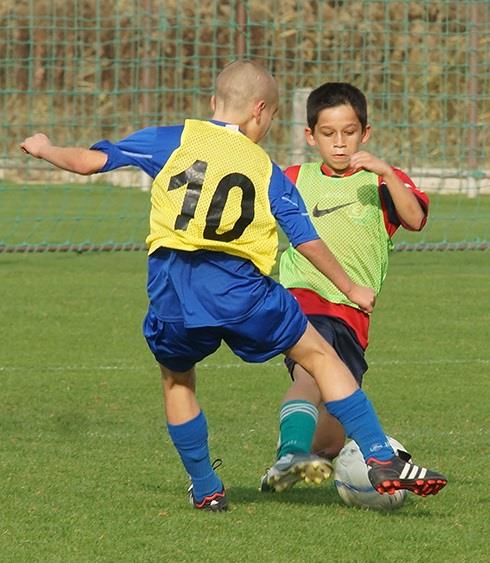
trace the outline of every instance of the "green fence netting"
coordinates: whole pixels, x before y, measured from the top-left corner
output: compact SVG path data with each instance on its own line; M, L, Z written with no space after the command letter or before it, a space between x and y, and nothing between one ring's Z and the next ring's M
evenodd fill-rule
M364 0L335 1L261 0L236 1L186 0L67 0L3 0L0 7L0 252L36 250L142 248L147 229L148 180L135 170L98 176L80 186L81 178L57 171L21 154L17 144L27 135L42 130L56 143L88 146L100 138L120 139L131 131L148 125L180 123L185 117L208 117L213 81L223 65L242 56L260 61L274 73L281 87L281 110L264 146L281 166L316 157L303 143L304 101L309 89L327 80L350 81L366 92L373 132L368 149L407 172L432 197L431 219L424 233L399 233L396 248L487 248L490 237L490 2L457 0L384 1Z

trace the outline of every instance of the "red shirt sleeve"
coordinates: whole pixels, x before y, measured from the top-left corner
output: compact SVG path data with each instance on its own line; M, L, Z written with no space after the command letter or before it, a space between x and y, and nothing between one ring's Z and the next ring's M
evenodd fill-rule
M292 183L296 184L297 179L300 171L301 165L295 165L289 167L284 170L285 175L290 179Z
M398 215L387 186L382 177L379 177L379 190L385 225L387 232L391 238L401 225L408 230L414 230L402 222ZM427 194L417 188L411 178L401 170L393 167L393 170L405 185L415 196L418 200L424 212L424 219L419 230L422 230L427 221L429 206L429 198Z

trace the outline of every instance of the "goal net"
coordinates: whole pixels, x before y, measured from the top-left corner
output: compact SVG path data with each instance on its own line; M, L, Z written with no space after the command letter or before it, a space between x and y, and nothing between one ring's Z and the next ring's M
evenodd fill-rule
M395 240L397 249L444 249L487 248L490 237L490 18L489 1L441 0L333 0L229 1L199 0L84 0L3 0L0 7L0 103L2 109L0 147L0 252L143 248L148 225L150 179L132 169L86 178L62 172L22 154L17 146L25 136L42 130L58 145L88 146L102 138L117 140L133 131L149 125L177 124L187 117L206 118L210 115L209 100L216 75L227 62L244 57L259 61L275 74L281 89L280 112L263 146L281 167L317 157L303 144L304 107L306 92L326 81L351 82L366 92L373 131L367 149L406 172L431 196L431 213L427 228L421 233L400 232Z

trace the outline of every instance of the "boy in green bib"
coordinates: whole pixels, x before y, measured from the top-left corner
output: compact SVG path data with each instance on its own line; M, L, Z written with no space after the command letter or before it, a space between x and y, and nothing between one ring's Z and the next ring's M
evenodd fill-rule
M426 223L429 203L427 195L418 189L406 174L360 148L370 138L371 128L367 121L367 103L364 94L351 84L330 82L324 84L310 93L307 102L306 142L317 149L322 161L288 167L286 174L298 187L317 232L355 283L371 287L379 294L387 272L389 251L392 247L391 237L400 226L413 231L420 231ZM284 398L280 415L280 434L276 462L261 479L261 491L285 491L301 480L317 483L329 476L328 471L311 477L296 460L311 452L329 460L335 458L346 441L344 430L337 420L322 407L317 386L309 374L299 365L288 359L286 363L293 381ZM328 281L291 245L283 254L280 261L280 281L294 295L310 322L336 351L360 385L367 368L365 353L368 344L369 316Z

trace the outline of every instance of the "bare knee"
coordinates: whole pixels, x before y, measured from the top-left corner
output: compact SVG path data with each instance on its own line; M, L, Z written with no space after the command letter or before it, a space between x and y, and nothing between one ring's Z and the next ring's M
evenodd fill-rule
M358 389L357 383L347 367L339 357L331 345L316 331L312 325L308 324L304 334L297 344L287 352L288 356L305 369L315 380L319 388L321 396L324 401L330 401L344 398Z
M161 379L162 385L164 389L168 389L173 387L178 386L186 387L194 391L196 379L195 374L195 369L193 368L184 372L178 372L171 370L160 364L159 365L161 373Z
M336 365L342 362L334 349L316 330L312 325L308 323L307 328L303 336L297 344L288 351L288 355L298 364L314 377L316 373L323 370L326 365Z
M314 378L303 368L298 363L294 367L292 375L293 377L293 383L287 392L284 400L303 400L308 401L316 405L320 404L321 398L318 386Z

